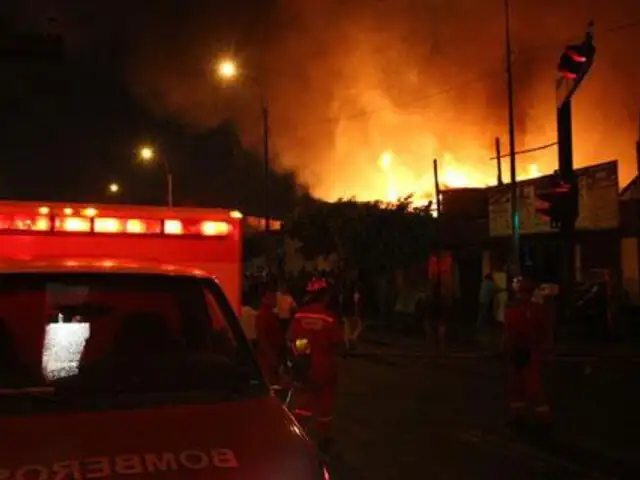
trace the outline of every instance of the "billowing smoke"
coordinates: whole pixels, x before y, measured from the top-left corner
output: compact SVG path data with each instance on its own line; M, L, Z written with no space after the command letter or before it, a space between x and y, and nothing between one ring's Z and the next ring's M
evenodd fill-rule
M241 123L248 143L259 138L259 94L267 99L271 114L274 145L282 166L293 169L322 198L357 195L363 198L378 198L415 189L431 189L431 162L435 156L443 163L444 181L449 184L482 184L494 179L493 138L500 135L506 152L507 119L504 68L504 23L503 0L302 0L213 2L192 0L152 2L87 2L86 11L68 16L76 31L99 42L116 40L133 92L152 107L197 126L211 125L229 116ZM596 20L597 60L591 75L575 101L574 117L576 162L579 166L616 158L621 160L621 178L628 181L635 172L634 150L640 94L640 77L635 46L640 39L640 26L628 25L640 17L638 0L512 0L514 64L518 129L517 149L529 148L555 140L555 66L564 43L580 40L588 20ZM235 54L244 69L242 84L222 86L212 70L212 63L223 53ZM523 172L534 162L545 173L554 169L556 151L552 150L520 158ZM379 158L384 151L394 159L393 171L384 171Z

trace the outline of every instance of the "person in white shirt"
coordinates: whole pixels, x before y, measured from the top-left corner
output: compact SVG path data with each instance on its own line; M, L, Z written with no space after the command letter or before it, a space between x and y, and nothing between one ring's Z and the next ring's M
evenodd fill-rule
M282 284L279 289L276 295L276 312L281 322L282 327L285 332L287 331L292 318L297 307L296 303L289 291L289 290L286 284Z

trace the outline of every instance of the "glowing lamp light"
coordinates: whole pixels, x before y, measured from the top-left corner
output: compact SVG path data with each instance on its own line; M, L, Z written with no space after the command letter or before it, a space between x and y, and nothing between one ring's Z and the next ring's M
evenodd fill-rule
M32 226L32 229L36 231L49 231L51 228L51 221L49 217L36 217L34 222Z
M123 223L120 219L114 218L94 218L94 231L97 233L120 233L124 231L124 227Z
M202 236L226 236L232 233L234 227L230 218L244 218L239 211L230 211L226 213L226 217L221 216L219 220L204 220L187 217L163 219L155 218L129 218L117 216L100 216L97 208L89 206L79 206L75 207L55 208L55 212L47 207L35 207L42 212L52 212L48 214L34 214L33 207L26 209L24 214L16 213L14 209L6 215L0 214L0 231L14 231L26 236L29 232L52 232L84 234L141 234ZM279 223L274 221L273 228L279 227Z
M179 235L183 233L183 223L179 220L164 220L164 233L174 235Z
M226 59L221 61L218 65L218 73L221 77L226 78L232 78L236 76L238 72L237 71L237 66L234 60Z
M149 146L144 146L140 148L139 153L140 158L145 161L149 161L153 159L155 156L155 152L153 148Z
M94 217L98 214L98 210L92 207L87 207L89 208L84 209L83 214L88 217Z
M141 220L137 219L130 219L126 221L125 229L127 233L137 234L146 233L146 227L145 223Z
M68 217L61 220L60 224L56 228L56 230L68 232L91 232L91 220L87 218L79 217Z
M50 212L50 208L45 206L42 206L38 208L38 213L41 215L48 215Z
M206 221L201 223L201 231L202 235L209 236L214 236L227 235L230 231L230 226L227 222Z

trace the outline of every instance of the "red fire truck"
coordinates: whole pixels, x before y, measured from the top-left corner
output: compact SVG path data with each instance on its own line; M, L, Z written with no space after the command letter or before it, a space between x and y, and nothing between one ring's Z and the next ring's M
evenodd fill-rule
M161 474L163 478L260 479L328 479L313 446L264 381L236 315L240 308L241 258L241 214L219 210L104 205L40 204L25 202L0 202L0 453L0 480L57 480L127 476L146 478Z

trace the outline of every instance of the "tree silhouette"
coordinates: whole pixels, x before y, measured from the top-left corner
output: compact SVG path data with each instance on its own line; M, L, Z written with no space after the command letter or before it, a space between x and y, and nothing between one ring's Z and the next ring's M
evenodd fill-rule
M410 196L397 203L369 202L358 202L353 199L340 200L334 203L322 202L307 196L301 199L292 217L285 225L286 233L302 243L300 250L304 257L310 259L320 255L337 254L342 264L347 268L387 273L399 268L409 267L427 259L433 242L434 229L430 206L412 208Z

